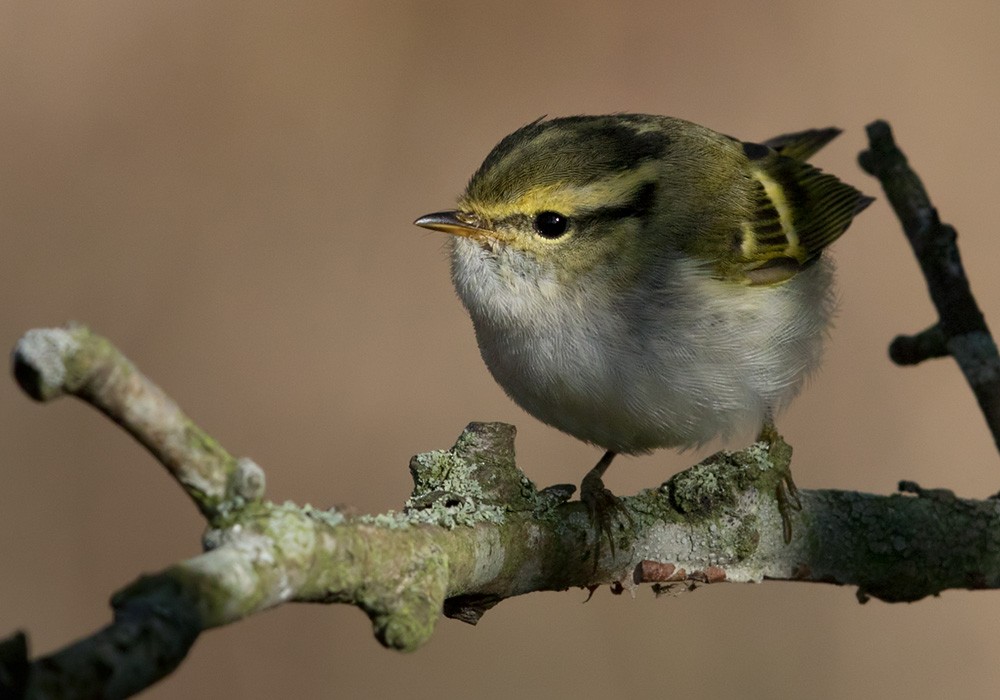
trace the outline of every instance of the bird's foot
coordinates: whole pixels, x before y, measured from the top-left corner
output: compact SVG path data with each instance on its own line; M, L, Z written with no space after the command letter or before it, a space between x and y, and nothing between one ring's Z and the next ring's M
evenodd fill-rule
M778 508L782 521L783 540L786 544L790 543L793 535L792 522L792 512L802 511L802 505L797 486L792 478L790 462L791 448L782 438L771 421L767 421L763 427L758 437L758 441L767 444L773 466L782 472L781 479L775 488L775 494Z
M793 535L791 516L792 511L802 511L802 506L797 487L793 481L790 469L786 469L784 476L776 488L776 498L778 507L782 520L783 539L786 544L790 543Z
M587 509L588 515L596 534L596 540L592 553L595 571L602 553L602 542L606 537L612 557L616 551L616 542L615 533L635 525L634 521L623 501L604 486L602 477L615 453L608 452L584 478L581 484L580 499Z

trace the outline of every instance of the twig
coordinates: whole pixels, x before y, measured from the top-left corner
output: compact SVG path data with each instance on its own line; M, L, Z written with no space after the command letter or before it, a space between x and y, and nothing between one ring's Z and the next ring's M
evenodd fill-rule
M71 324L65 328L38 329L27 332L14 349L13 372L21 388L37 401L47 401L63 395L73 395L92 405L121 426L149 450L179 483L205 516L211 520L226 508L236 489L250 490L239 495L253 497L253 491L263 492L263 474L258 468L260 484L254 484L253 465L241 463L229 454L212 438L192 422L164 392L140 373L131 362L105 339L79 324Z
M912 247L927 283L930 295L939 315L938 323L914 336L899 336L890 345L890 357L898 364L907 365L946 355L954 357L974 393L998 448L1000 450L1000 357L983 315L973 295L961 261L955 228L941 222L919 177L909 166L905 156L895 143L889 125L882 120L868 125L869 149L859 154L859 162L866 171L879 179Z

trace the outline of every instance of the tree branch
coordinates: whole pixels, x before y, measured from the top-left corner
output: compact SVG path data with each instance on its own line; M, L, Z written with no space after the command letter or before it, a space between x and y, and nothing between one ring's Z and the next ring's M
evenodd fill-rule
M23 390L39 401L72 394L106 414L143 444L186 491L210 525L203 542L204 553L134 582L112 597L113 621L105 628L47 657L29 660L26 637L19 633L0 643L0 697L124 697L154 683L180 664L200 632L287 602L347 603L368 614L377 638L389 648L412 651L428 640L441 614L472 623L505 598L530 592L609 584L616 593L650 582L655 592L692 589L701 584L775 579L857 585L861 600L912 601L950 589L1000 588L1000 500L963 500L948 492L901 483L901 494L883 496L831 490L800 491L801 509L790 513L793 539L786 545L777 494L791 461L791 448L779 438L736 452L720 452L655 488L621 499L630 516L613 535L615 547L602 547L583 504L568 501L574 490L562 484L539 490L514 464L514 427L501 424L471 424L450 450L417 455L409 463L415 486L402 512L358 516L264 500L264 471L250 460L236 459L182 413L175 403L104 339L82 326L29 331L14 349L14 373ZM897 340L897 355L915 362L947 352L957 358L994 428L998 395L996 351L962 274L951 228L942 226L884 124L871 126L872 150L861 156L866 168L879 175L913 242L941 316L940 323L911 340Z
M233 498L259 498L264 489L263 472L250 462L236 460L205 432L192 422L164 392L140 373L131 362L105 339L79 324L71 324L65 328L31 330L24 335L14 348L13 373L20 387L36 401L48 401L63 395L75 396L96 408L126 430L154 456L180 484L209 521L231 507Z
M31 692L43 697L73 693L121 696L150 685L178 665L199 633L288 601L349 603L368 613L379 641L393 649L414 650L430 637L440 613L472 623L504 598L534 591L611 585L618 592L649 582L659 590L687 589L705 583L782 579L858 585L861 595L892 601L914 600L951 588L994 588L1000 586L1000 502L960 500L947 492L878 496L838 491L801 491L802 510L793 514L793 542L785 545L775 492L792 453L784 442L759 443L737 453L721 452L656 488L623 499L633 523L617 533L614 551L604 546L595 566L597 536L581 503L567 501L573 490L562 485L540 490L514 465L514 428L501 424L470 424L451 450L417 455L410 463L415 487L403 513L348 517L338 512L260 501L262 479L251 479L253 498L223 497L241 470L207 469L216 478L210 529L204 538L205 553L138 581L113 596L114 620L107 628L52 655L30 663L17 637L8 643L6 678L23 678ZM107 342L80 326L30 332L15 352L15 372L35 395L45 398L72 392L101 409L163 459L176 459L172 431L148 430L149 416L167 415L188 434L200 434L170 400ZM211 438L185 442L191 464L206 465L223 452ZM188 489L192 478L182 464L169 471Z
M899 336L890 345L890 356L896 364L907 365L946 355L954 357L974 393L998 448L1000 450L1000 357L983 315L974 297L959 254L956 231L952 226L942 223L918 175L909 167L906 157L896 145L889 125L883 121L876 121L867 126L870 147L859 155L859 162L866 171L879 179L919 263L939 317L937 323L915 336Z

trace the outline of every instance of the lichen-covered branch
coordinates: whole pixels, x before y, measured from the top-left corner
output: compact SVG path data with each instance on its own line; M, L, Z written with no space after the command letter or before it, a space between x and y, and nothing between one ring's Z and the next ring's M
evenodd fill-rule
M941 221L919 177L909 166L905 156L895 143L889 125L882 120L868 125L869 149L860 154L859 162L866 171L879 179L917 258L939 317L938 322L916 336L899 336L890 345L890 357L900 365L916 364L928 359L950 355L956 360L973 391L997 445L1000 450L1000 354L973 294L960 257L955 228Z
M911 484L906 495L880 496L837 491L801 491L802 509L792 515L793 542L785 545L774 489L784 472L765 442L736 453L721 452L656 488L623 499L633 523L616 534L616 548L594 548L596 534L581 503L567 501L570 491L562 487L538 490L514 464L514 428L503 424L471 424L451 450L421 454L410 462L416 487L403 512L349 517L338 512L260 501L232 511L229 525L208 530L203 554L136 582L113 596L114 622L104 629L48 657L30 663L21 637L12 638L0 652L0 678L21 678L34 697L125 696L156 681L179 664L199 633L285 602L348 603L367 613L379 640L392 649L413 650L428 640L442 613L471 623L504 598L534 591L595 587L609 582L616 592L653 582L655 591L692 588L704 583L781 579L858 585L860 595L907 602L951 588L1000 588L1000 502L960 500L947 491L924 491ZM591 558L595 551L603 552L596 566Z
M13 372L21 388L37 401L47 401L63 395L73 395L95 407L121 426L147 448L181 485L205 516L211 519L230 507L233 498L252 499L263 493L263 472L249 461L235 459L204 431L192 422L164 392L140 373L131 362L105 339L79 324L71 324L65 328L35 329L25 334L15 347L13 355Z
M654 591L691 589L701 584L775 579L857 585L861 600L912 601L950 589L1000 588L1000 500L974 501L904 482L898 494L883 496L831 490L799 491L800 509L782 509L778 496L790 462L792 449L777 436L736 453L720 452L659 486L621 500L628 514L611 534L614 547L600 546L590 516L565 484L539 489L515 465L513 428L502 424L470 424L452 449L415 456L410 464L415 488L402 511L360 516L264 500L264 471L250 460L232 457L104 339L82 326L29 331L14 349L14 374L25 391L38 401L73 394L106 414L141 442L185 489L209 523L201 554L133 583L113 596L114 620L105 628L47 657L30 660L26 636L19 633L0 643L0 697L124 697L151 685L179 665L200 633L286 602L347 603L366 612L381 643L395 650L414 650L429 639L441 615L473 623L504 599L529 592L610 585L616 593L650 582ZM1000 444L1000 366L995 347L963 274L952 229L942 224L883 122L870 126L871 150L861 155L864 167L881 179L922 265L941 319L919 335L894 341L893 357L903 364L951 353L961 365Z
M792 542L785 544L776 494L792 450L779 439L738 452L718 454L656 488L623 499L632 521L614 534L615 547L601 547L583 505L570 499L572 488L560 485L539 490L514 464L514 428L501 424L471 424L451 450L417 455L410 463L415 489L402 512L348 517L338 512L263 500L263 472L249 460L234 460L181 413L177 406L106 341L80 326L29 332L14 351L15 373L24 388L38 399L73 393L103 411L147 446L185 487L208 518L205 553L138 581L113 596L114 620L108 627L50 656L30 662L21 636L0 646L0 678L17 679L36 697L61 697L67 694L123 696L149 685L178 665L200 632L286 602L348 603L369 615L378 639L388 647L411 651L428 640L441 614L473 623L502 599L534 591L610 585L618 591L653 582L657 590L723 581L804 580L857 585L862 593L888 600L913 600L950 588L1000 587L1000 501L965 501L943 491L885 497L837 491L800 491L802 509L792 514Z

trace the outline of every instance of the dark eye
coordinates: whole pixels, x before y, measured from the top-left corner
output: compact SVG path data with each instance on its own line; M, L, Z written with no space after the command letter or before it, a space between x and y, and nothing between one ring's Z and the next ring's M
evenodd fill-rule
M554 239L559 237L566 233L569 225L569 219L562 214L552 211L543 211L536 215L533 223L535 231L544 238Z

